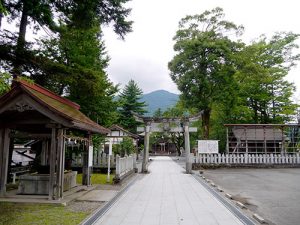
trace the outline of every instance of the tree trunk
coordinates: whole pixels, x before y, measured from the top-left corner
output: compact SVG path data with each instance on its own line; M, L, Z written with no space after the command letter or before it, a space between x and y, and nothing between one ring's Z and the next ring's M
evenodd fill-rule
M28 10L26 6L25 1L24 3L22 13L21 21L20 22L19 33L17 42L16 55L15 64L14 62L13 77L15 78L19 75L21 74L22 58L25 47L25 40L26 30L28 22Z
M209 133L210 119L211 109L207 109L203 110L203 113L201 117L202 117L202 127L203 139L206 140L209 138Z

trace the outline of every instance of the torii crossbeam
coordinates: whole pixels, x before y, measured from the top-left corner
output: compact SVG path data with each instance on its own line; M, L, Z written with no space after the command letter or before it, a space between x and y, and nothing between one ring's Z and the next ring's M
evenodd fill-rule
M142 172L148 172L149 150L149 137L151 132L184 132L185 142L186 164L186 173L191 173L192 167L190 159L190 145L189 132L197 132L197 127L189 127L190 122L198 121L201 116L202 112L196 115L191 117L173 118L163 118L143 117L137 114L132 113L136 121L146 124L144 127L138 127L137 130L139 132L145 131L144 142L144 150L142 168Z

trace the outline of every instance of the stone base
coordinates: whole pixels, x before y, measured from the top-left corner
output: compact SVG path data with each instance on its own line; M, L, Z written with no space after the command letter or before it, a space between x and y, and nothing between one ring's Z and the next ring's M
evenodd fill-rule
M30 175L23 175L19 177L19 181L18 194L41 195L48 195L49 191L49 178L50 178L49 174L32 174ZM76 179L77 173L76 171L72 171L64 174L64 186L63 191L67 191L76 186Z

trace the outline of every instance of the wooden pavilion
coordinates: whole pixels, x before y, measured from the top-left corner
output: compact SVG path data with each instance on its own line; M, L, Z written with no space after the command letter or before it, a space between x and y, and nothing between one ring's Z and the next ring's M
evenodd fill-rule
M44 157L43 163L49 166L49 187L48 200L63 198L64 179L65 149L65 141L70 138L67 134L67 130L84 134L84 144L83 185L90 185L90 169L89 160L92 148L91 134L106 134L111 131L99 125L87 117L79 111L80 107L79 105L48 90L36 84L33 84L23 80L19 79L14 80L10 91L0 97L0 196L6 196L6 188L10 153L15 138L26 138L42 141L42 150Z

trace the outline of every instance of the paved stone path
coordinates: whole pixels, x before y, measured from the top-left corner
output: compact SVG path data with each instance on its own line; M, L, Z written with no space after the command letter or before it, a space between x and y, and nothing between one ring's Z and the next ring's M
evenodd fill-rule
M198 182L190 174L185 174L183 169L169 157L155 157L149 166L150 174L145 175L132 186L129 189L104 216L95 223L100 225L191 225L232 225L243 224L224 206L217 200Z

